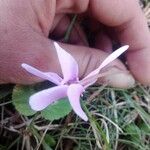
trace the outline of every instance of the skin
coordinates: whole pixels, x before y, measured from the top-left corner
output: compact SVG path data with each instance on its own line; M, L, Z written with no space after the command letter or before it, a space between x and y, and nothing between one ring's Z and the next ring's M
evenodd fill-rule
M70 53L77 60L79 67L80 77L83 77L97 67L112 49L112 38L124 45L130 45L130 48L126 54L126 57L129 69L135 79L146 85L150 85L150 66L149 68L150 60L150 33L146 21L137 0L112 0L114 1L106 0L32 0L1 0L0 3L0 74L0 83L6 83L29 84L41 81L41 79L33 76L25 71L21 66L22 63L26 63L35 67L43 71L47 71L55 72L61 75L61 71L52 40L48 38L49 32L51 37L57 37L60 41L70 23L70 18L65 14L76 13L78 14L83 13L83 18L87 16L89 29L92 33L94 29L97 29L93 48L89 48L85 35L78 23L77 22L72 32L69 42L74 45L60 43L60 45ZM114 67L111 69L112 75L108 75L103 78L104 81L113 86L120 87L128 87L133 86L134 81L133 78L124 65L118 60L116 60L110 65ZM109 32L109 33L102 29L107 27Z

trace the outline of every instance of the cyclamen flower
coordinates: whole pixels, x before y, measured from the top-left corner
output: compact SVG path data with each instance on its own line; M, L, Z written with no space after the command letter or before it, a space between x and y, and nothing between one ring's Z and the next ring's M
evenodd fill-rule
M55 42L54 43L54 44L58 57L61 67L63 75L63 79L58 75L56 73L50 72L43 72L27 64L23 63L22 66L25 70L34 75L44 79L52 82L56 84L57 86L43 90L32 95L29 99L29 103L32 109L36 111L40 111L47 107L49 105L64 97L68 97L70 103L75 113L81 118L87 122L88 118L84 111L82 109L80 103L80 96L82 95L86 88L95 83L98 78L100 70L103 68L118 57L124 52L128 49L128 45L122 47L115 51L106 58L101 64L98 68L91 72L91 73L81 80L79 80L79 76L78 78L79 72L78 65L75 59Z

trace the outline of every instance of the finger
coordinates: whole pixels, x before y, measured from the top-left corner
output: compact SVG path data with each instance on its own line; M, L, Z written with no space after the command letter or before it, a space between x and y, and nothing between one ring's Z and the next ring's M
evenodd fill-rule
M133 20L129 21L126 25L122 26L116 30L118 34L119 40L120 38L121 43L126 44L124 43L129 43L130 47L130 51L127 54L127 60L129 68L136 78L138 80L142 83L146 85L150 85L150 75L149 77L150 71L150 66L149 68L150 60L150 38L150 33L144 17L140 10L139 11L139 15L137 14ZM139 30L140 28L140 32Z
M149 45L150 38L150 34L144 17L139 6L138 1L132 0L127 0L123 1L119 0L112 1L104 0L98 1L100 0L92 0L90 5L90 9L92 13L98 20L106 25L114 27L115 31L118 36L119 39L122 44L126 44L130 45L130 50L127 55L127 59L129 67L131 71L134 75L136 79L145 84L150 85L150 75L149 77L150 71L150 66L149 68L150 60L150 43ZM99 6L104 6L100 8L99 10Z
M104 52L97 49L93 49L81 46L76 46L65 44L60 44L61 46L62 47L72 55L78 63L79 67L79 77L82 78L88 74L100 65L100 64L108 55L108 54ZM122 63L118 60L116 60L111 64L107 67L114 66L112 71L111 69L109 75L105 76L100 82L102 81L112 86L125 88L126 87L132 87L134 84L134 80L133 78L126 69ZM62 76L63 76L61 72L60 65L57 59L57 61L52 62L49 69L50 71L53 70L58 73ZM53 46L53 42L51 42L51 57L57 57L53 54L55 54L55 50ZM118 81L118 77L120 77L119 79ZM107 70L106 67L105 69Z
M109 26L113 26L111 27L122 25L122 24L127 22L129 19L133 19L134 15L137 14L137 8L135 7L138 7L138 1L136 0L123 0L125 1L119 0L110 1L108 0L100 0L102 1L96 0L91 0L89 4L89 11L90 17L93 17L98 20L102 23Z

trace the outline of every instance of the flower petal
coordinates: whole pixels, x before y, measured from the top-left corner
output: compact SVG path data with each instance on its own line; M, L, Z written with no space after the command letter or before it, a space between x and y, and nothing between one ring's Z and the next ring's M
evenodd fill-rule
M86 121L88 120L87 116L86 115L82 109L80 103L80 96L83 92L84 90L83 86L82 86L79 84L71 84L68 89L67 94L71 105L76 114L81 118Z
M46 75L52 78L54 79L52 80L56 80L54 82L57 82L59 85L63 79L57 74L52 72L45 72ZM51 82L52 82L52 81L51 80ZM55 83L55 84L56 84L57 83Z
M27 64L23 63L21 66L27 71L32 74L41 78L44 79L48 80L56 84L57 85L59 85L62 80L63 79L56 74L57 73L47 72L43 72Z
M67 96L67 92L68 86L64 85L59 85L61 86L58 86L44 90L34 94L30 97L29 102L30 105L33 110L38 111L42 110L47 107L47 106L60 99L61 98L63 98Z
M59 60L61 67L64 78L64 83L69 81L70 80L77 80L78 78L78 65L75 59L67 52L63 49L55 42L54 41L54 45L56 49Z
M115 60L117 58L130 47L127 45L125 46L124 46L118 49L108 56L101 64L98 68L93 71L88 75L83 79L85 79L90 78L88 77L94 76L98 74L99 74L100 70L110 63L111 62Z

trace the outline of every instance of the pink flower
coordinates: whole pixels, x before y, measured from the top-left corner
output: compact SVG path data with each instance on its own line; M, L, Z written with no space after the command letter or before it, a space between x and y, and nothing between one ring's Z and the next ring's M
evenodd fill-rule
M101 69L121 55L123 52L127 50L129 46L124 46L115 51L106 58L101 64L98 68L91 72L91 73L81 80L79 80L78 73L79 75L78 65L75 59L67 52L63 49L55 42L54 41L54 46L55 46L63 74L63 78L60 77L60 76L55 73L49 72L43 72L27 64L22 63L22 67L27 71L34 75L44 79L52 82L56 84L57 86L43 90L39 92L32 95L29 100L29 103L32 109L36 111L40 111L47 107L49 105L62 98L67 97L68 97L70 103L75 113L81 118L86 121L88 120L88 119L85 113L82 109L80 103L80 97L87 87L95 83L98 78L99 73Z

